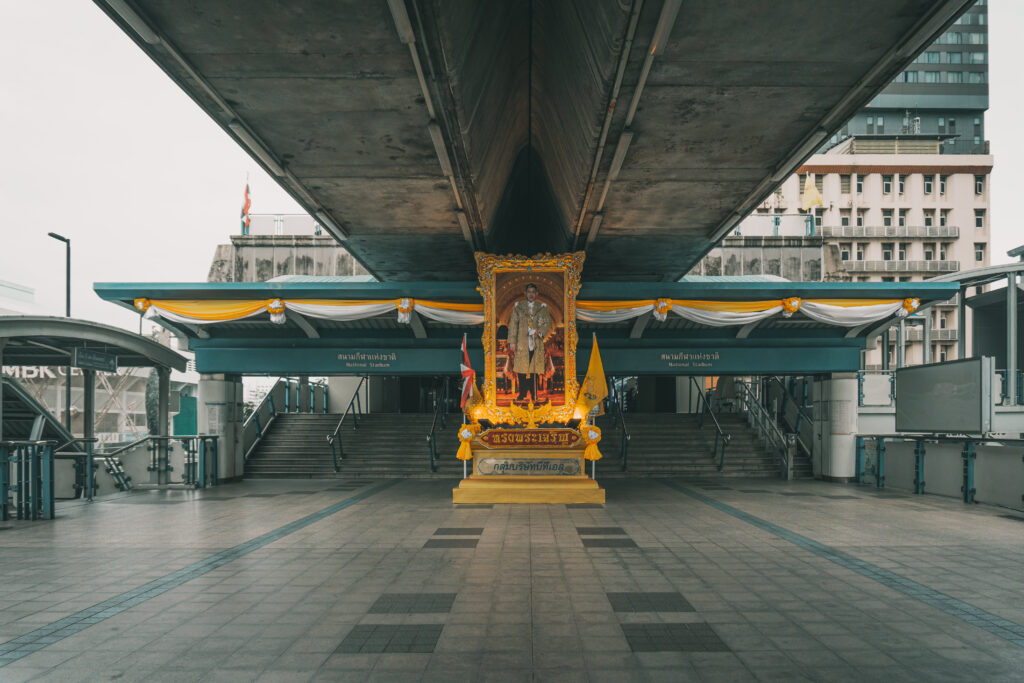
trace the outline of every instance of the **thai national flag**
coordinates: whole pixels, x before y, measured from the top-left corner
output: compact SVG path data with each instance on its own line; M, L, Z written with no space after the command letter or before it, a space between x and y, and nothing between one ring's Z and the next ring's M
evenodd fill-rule
M248 235L251 221L250 215L251 201L249 193L249 185L246 183L244 195L244 200L241 211L241 235Z
M464 334L461 346L462 356L462 361L460 365L461 374L463 378L461 402L460 407L464 409L473 389L475 381L475 371L471 368L466 341L466 335Z

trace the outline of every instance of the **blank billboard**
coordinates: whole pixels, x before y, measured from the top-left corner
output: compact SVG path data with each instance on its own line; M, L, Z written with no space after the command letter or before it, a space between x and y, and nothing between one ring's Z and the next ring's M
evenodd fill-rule
M994 361L990 356L904 368L895 371L895 429L899 432L955 434L982 434L990 432L994 405L993 387Z

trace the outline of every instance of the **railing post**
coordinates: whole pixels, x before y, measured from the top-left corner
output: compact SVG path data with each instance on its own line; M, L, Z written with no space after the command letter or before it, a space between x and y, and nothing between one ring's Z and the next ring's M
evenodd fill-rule
M270 393L268 393L267 397L267 401L269 409L269 413L271 417L276 416L276 410L273 398L273 388Z
M429 468L431 473L436 472L435 463L436 456L435 443L434 439L433 434L429 434L427 438L428 442L429 458Z
M863 483L863 477L865 465L865 441L863 436L857 436L855 443L855 472L854 479L855 483L859 484Z
M864 371L857 371L858 387L858 406L864 406L864 400L865 396L864 389Z
M621 448L622 470L624 472L628 471L628 447L629 435L623 431L621 442Z
M724 470L724 462L725 452L727 441L723 436L722 440L718 467L718 471L721 472Z
M962 453L963 465L963 483L962 487L963 501L966 503L973 503L976 491L974 481L974 466L976 458L975 447L974 442L969 441L964 444Z
M200 435L197 440L197 474L198 482L197 484L199 489L205 489L207 472L206 461L206 438Z
M41 510L43 519L52 520L55 516L54 464L54 456L53 445L48 443L43 446L41 456L40 468Z
M10 476L10 468L9 445L0 443L0 521L6 521L10 518L9 502L10 484L9 480Z
M215 486L218 484L219 472L219 435L215 435L211 437L212 453L212 457L210 461L210 474L211 486Z
M914 494L923 494L925 486L924 476L925 456L925 447L923 438L916 441L915 452L914 485Z
M877 469L876 488L884 488L885 478L885 456L886 452L884 438L877 436L876 443Z

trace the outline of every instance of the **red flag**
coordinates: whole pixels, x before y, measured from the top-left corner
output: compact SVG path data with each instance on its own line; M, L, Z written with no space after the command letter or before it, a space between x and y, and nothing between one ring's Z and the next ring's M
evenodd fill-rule
M251 221L250 215L251 201L249 194L249 185L246 183L244 195L244 200L241 212L241 235L248 235Z
M466 341L466 336L464 333L461 348L463 358L460 364L460 368L463 379L461 402L460 407L464 409L471 393L475 379L475 371L471 368Z

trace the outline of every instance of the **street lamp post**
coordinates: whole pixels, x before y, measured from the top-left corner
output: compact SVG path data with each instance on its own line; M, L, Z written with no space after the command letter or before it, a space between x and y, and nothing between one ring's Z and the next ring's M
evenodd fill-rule
M52 238L65 243L66 247L66 317L70 318L71 314L71 287L70 283L71 271L71 243L70 239L53 232L47 234ZM71 365L67 364L66 369L65 421L65 425L69 432L71 431Z

